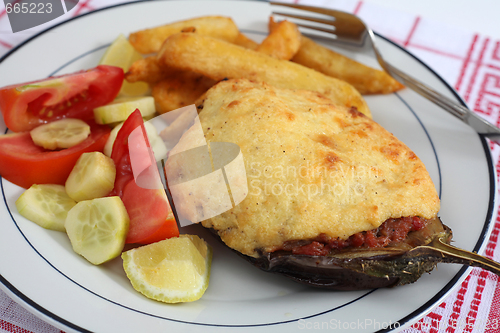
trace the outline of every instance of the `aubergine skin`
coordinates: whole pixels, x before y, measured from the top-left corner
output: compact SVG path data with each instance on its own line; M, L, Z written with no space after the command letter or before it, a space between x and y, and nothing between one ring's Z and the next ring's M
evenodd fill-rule
M279 274L298 282L309 286L327 289L347 291L399 286L415 282L425 273L432 271L439 262L454 262L444 257L439 252L428 245L437 239L449 244L452 237L452 230L444 225L439 218L434 218L424 229L409 233L405 241L398 244L383 248L372 248L346 249L331 253L326 256L298 255L285 251L278 251L270 253L263 253L257 258L250 257L237 252L242 257L263 271Z
M340 264L349 260L337 260L333 258L318 256L299 255L287 254L279 254L281 255L265 256L255 258L241 255L247 260L262 270L282 275L300 283L315 287L336 290L359 290L395 286L398 282L398 278L394 277L384 277L374 276L350 267L344 267Z

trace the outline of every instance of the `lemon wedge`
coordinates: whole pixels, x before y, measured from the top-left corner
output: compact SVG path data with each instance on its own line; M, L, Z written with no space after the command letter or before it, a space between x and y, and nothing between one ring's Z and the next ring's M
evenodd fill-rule
M66 231L74 251L81 255L94 265L98 265L119 256L123 249L129 228L130 219L122 200L117 196L98 198L97 199L81 201L74 206L68 213L65 223Z
M108 65L120 67L126 72L127 72L132 63L142 58L142 55L136 51L123 34L120 34L111 45L110 45L101 59L99 64L104 65ZM129 83L128 81L124 80L122 87L120 91L119 95L124 96L141 96L146 94L150 91L148 84L144 82Z
M124 269L134 288L149 298L168 303L188 302L198 300L204 293L208 287L212 254L212 249L204 240L195 235L182 235L178 237L171 238L155 243L130 250L122 253Z
M76 202L68 196L63 185L49 184L34 184L21 195L16 201L16 207L19 213L26 218L44 228L59 231L65 231L64 225L68 211L76 205Z
M93 109L95 121L100 124L111 124L125 121L131 113L138 109L140 110L142 117L151 117L156 111L154 98L150 96L145 96L141 97L119 97L109 104Z

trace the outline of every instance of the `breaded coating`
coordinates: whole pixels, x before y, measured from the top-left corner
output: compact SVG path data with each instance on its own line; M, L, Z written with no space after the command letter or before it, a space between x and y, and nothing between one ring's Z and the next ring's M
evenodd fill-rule
M263 252L271 252L282 247L288 241L311 240L321 235L344 239L356 233L376 228L389 218L410 217L435 218L440 207L440 202L434 185L422 161L404 144L378 124L355 109L340 105L318 93L304 90L279 89L265 83L258 83L243 79L221 81L207 92L199 116L207 142L232 142L239 146L243 155L249 193L243 201L228 211L202 222L204 227L214 229L229 247L246 255L256 257ZM200 220L196 211L186 211L181 203L175 208L185 216ZM181 149L188 144L189 130L175 149ZM176 165L168 165L170 174L182 175L182 170L170 170ZM217 200L217 193L211 193L213 200ZM199 196L200 203L207 198ZM205 190L210 193L210 185Z

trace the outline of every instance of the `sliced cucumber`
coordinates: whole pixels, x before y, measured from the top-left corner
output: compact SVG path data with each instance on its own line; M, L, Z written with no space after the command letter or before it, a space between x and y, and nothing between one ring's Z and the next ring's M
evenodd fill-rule
M125 121L131 113L138 109L140 110L142 117L151 117L156 111L154 100L154 98L150 96L145 96L143 97L121 97L116 99L111 103L94 109L94 117L96 122L100 124L110 124Z
M68 118L41 125L30 131L31 138L35 144L44 148L52 150L68 148L75 146L85 140L90 135L90 126L85 122L79 119L74 119Z
M39 185L35 184L25 191L16 201L16 206L19 213L26 218L44 228L59 231L65 231L64 225L68 211L76 205L76 202L67 195L64 185L46 184Z
M154 154L157 161L166 158L168 151L162 139L158 134L156 129L153 124L146 122L144 123L149 142ZM111 156L113 145L117 135L123 124L121 123L114 127L109 136L104 148L104 155Z
M93 199L105 196L113 189L116 175L116 169L113 160L100 152L89 152L81 155L67 179L65 185L66 191L71 198L78 202L80 201Z
M123 122L122 122L118 124L111 130L111 131L103 150L104 154L109 157L111 157L111 156L113 145L116 139L117 135L119 131L122 127L123 126Z
M66 230L74 251L81 255L94 265L98 265L119 256L122 252L129 227L130 220L122 200L117 196L113 196L83 201L76 204L68 213L65 224Z

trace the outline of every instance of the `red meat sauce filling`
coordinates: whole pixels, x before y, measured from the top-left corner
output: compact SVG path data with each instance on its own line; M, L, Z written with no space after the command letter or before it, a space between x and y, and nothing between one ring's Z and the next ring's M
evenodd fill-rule
M391 218L386 221L376 229L357 233L344 240L339 238L333 239L324 234L319 235L317 238L305 245L303 242L287 242L281 250L290 251L294 254L325 256L333 250L340 250L348 247L353 248L379 248L403 241L407 236L409 232L423 229L427 225L427 220L417 217L404 217L395 219Z

